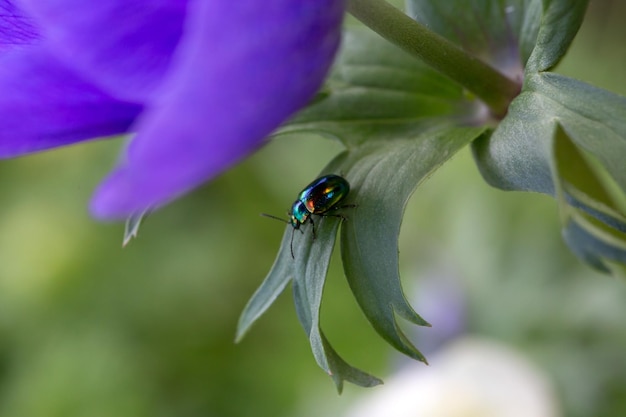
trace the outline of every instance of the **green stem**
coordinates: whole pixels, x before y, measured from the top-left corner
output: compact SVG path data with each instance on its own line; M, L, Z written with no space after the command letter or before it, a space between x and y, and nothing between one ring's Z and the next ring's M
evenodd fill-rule
M376 32L421 60L433 68L457 82L477 96L489 106L493 114L501 117L505 115L510 102L520 91L519 85L479 59L467 53L443 37L431 31L402 12L384 0L348 0L348 12Z

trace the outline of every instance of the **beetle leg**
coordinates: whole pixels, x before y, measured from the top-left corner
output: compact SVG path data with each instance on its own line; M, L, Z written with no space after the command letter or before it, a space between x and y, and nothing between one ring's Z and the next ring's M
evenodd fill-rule
M332 217L339 218L344 221L348 218L341 214L324 214L324 217Z
M351 208L355 208L359 206L355 204L347 204L349 205L344 205L336 207L333 207L333 209L338 209Z
M333 211L334 211L346 208L354 208L358 206L355 204L350 204L348 205L344 205L330 208L328 211L319 215L326 217L334 217L342 219L344 221L348 219L348 218L341 214L331 214L328 212Z

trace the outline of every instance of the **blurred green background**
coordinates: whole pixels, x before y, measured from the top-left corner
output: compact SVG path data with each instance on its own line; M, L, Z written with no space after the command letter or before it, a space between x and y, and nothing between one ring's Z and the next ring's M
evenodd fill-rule
M259 217L260 212L282 215L298 193L340 149L339 145L318 137L279 138L243 163L206 186L152 215L140 230L139 238L122 250L123 224L100 224L89 217L86 208L92 189L114 164L123 142L118 140L85 144L0 163L0 417L227 416L282 417L339 415L357 398L371 391L348 385L342 397L336 395L332 382L316 365L297 319L288 290L238 346L232 343L239 313L272 264L284 229L279 223ZM566 416L626 416L626 283L597 274L582 264L562 244L555 203L545 196L498 192L482 182L466 150L441 170L415 194L408 207L400 241L402 275L409 298L420 291L421 277L452 276L466 298L466 331L506 342L518 348L552 377ZM559 72L626 95L625 1L592 1L588 18ZM383 377L397 367L400 358L371 329L355 304L335 258L325 293L323 324L336 349L352 364ZM428 344L428 332L437 332L438 317L425 317L435 328L417 334L417 345ZM426 293L413 303L418 313Z

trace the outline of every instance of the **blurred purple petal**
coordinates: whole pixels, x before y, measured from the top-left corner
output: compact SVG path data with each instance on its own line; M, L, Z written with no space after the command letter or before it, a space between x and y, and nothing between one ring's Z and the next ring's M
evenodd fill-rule
M287 0L245 1L193 1L189 6L186 35L181 41L176 61L158 97L137 124L137 134L119 168L101 185L92 203L92 212L99 218L119 218L164 204L217 175L255 150L278 125L309 101L322 82L338 46L344 2L340 0L295 1Z
M162 79L169 66L172 55L180 39L185 21L187 1L177 0L21 0L20 4L31 14L40 27L42 33L66 63L79 70L93 82L118 98L141 102L151 95Z
M19 45L25 45L30 44L39 38L38 32L27 17L11 2L7 0L0 0L0 52L7 48Z
M4 50L0 55L0 145L0 157L4 158L68 144L83 140L126 132L130 125L141 110L140 106L115 100L87 82L65 67L47 53L43 46L38 45Z

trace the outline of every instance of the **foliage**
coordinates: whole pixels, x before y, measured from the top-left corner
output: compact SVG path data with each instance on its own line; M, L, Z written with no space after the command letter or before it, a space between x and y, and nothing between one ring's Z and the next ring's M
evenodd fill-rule
M422 327L429 324L412 310L402 292L398 271L397 243L403 211L412 192L461 149L471 144L475 160L486 182L501 189L541 192L554 196L559 206L564 238L575 254L599 270L619 273L626 258L626 215L623 192L626 188L626 172L622 161L626 151L626 99L550 71L566 52L581 23L587 5L585 0L484 0L437 2L411 0L406 4L409 15L518 84L521 92L513 99L504 118L492 113L480 98L466 92L471 86L460 86L400 48L365 30L352 30L345 35L342 52L321 96L278 133L316 132L339 140L346 148L322 172L343 174L353 186L347 202L358 207L345 211L340 240L344 270L354 296L375 330L396 349L418 360L426 360L398 327L398 316ZM295 260L288 254L292 231L287 227L279 254L269 275L249 303L239 322L240 338L292 280L297 311L319 365L333 377L340 391L344 379L367 387L379 381L343 363L319 328L319 311L328 264L340 222L337 218L322 218L318 223L317 239L312 239L311 233L295 234Z

